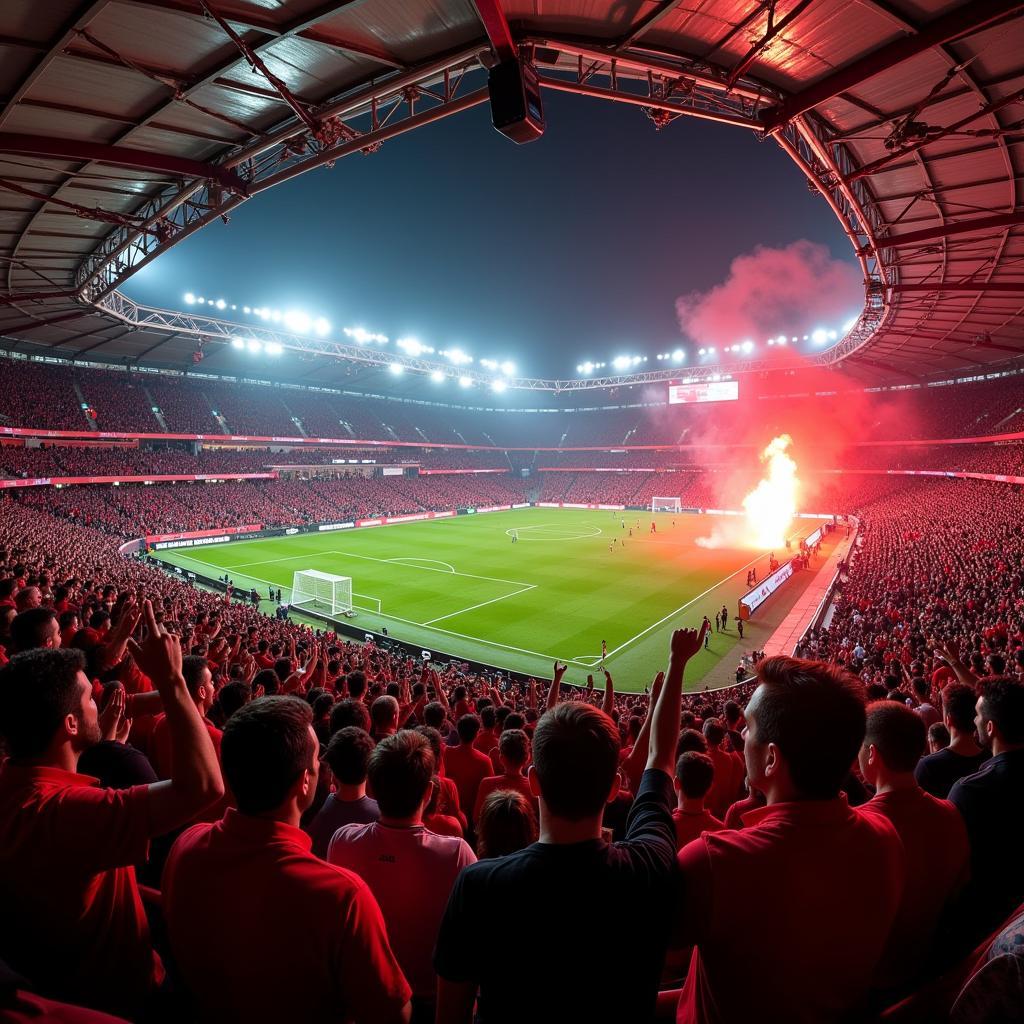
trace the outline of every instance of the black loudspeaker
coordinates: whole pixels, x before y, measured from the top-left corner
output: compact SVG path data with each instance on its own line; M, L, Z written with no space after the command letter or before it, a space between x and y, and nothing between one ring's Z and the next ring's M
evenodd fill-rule
M510 59L496 65L489 71L488 86L494 128L518 144L534 141L544 133L545 126L540 88L536 70L531 64L515 59Z

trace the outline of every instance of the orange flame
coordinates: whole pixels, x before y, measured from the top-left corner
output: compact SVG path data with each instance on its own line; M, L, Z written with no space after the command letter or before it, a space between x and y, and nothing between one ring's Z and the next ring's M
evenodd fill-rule
M796 512L800 483L797 477L797 463L786 453L793 441L787 433L774 438L761 454L761 462L768 464L765 476L742 501L746 516L746 532L749 545L760 550L771 550L783 547L791 524Z

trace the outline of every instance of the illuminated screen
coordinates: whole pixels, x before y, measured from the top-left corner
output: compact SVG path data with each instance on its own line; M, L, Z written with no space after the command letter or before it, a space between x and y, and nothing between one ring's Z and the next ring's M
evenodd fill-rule
M669 390L669 404L687 404L722 401L738 400L738 381L732 381L710 381L692 384L670 385Z

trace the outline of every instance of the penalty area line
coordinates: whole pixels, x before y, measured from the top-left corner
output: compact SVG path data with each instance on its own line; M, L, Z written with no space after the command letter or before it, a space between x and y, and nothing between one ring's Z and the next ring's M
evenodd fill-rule
M423 626L430 626L434 623L458 616L497 602L506 600L536 588L536 585L527 585L509 594L499 596L447 614L440 616L422 623Z
M717 589L744 570L748 568L764 557L766 553L762 552L753 559L707 589L643 630L613 650L609 651L606 658L610 659L614 655L627 647L643 636L660 626L667 621Z

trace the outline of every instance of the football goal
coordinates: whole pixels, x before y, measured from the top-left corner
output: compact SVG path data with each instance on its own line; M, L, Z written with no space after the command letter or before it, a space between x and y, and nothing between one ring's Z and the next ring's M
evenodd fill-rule
M352 610L353 605L352 582L351 577L335 575L315 570L301 570L294 573L293 577L291 607L298 609L306 608L336 615Z
M681 499L678 497L652 497L652 502L651 509L652 513L661 512L673 512L677 513L681 512Z

